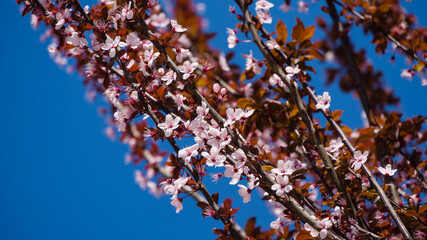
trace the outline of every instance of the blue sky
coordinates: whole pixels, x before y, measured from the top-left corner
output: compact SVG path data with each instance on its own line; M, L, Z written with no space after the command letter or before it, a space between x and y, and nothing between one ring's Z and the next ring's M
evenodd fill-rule
M29 24L29 17L21 18L15 1L4 1L5 6L0 9L0 18L4 28L0 41L2 48L1 61L0 100L3 104L0 120L0 239L9 240L20 239L136 239L198 239L213 238L212 227L221 227L220 222L201 217L201 212L190 199L185 199L183 212L176 214L167 197L156 199L134 184L133 173L136 167L124 164L124 155L127 151L127 147L117 142L112 142L104 136L103 130L107 125L102 117L97 113L97 109L104 104L100 101L90 105L84 98L85 91L82 85L82 78L74 74L68 74L51 60L46 49L48 42L40 42L41 30L34 31ZM371 55L374 62L380 62L377 66L385 71L387 83L395 88L397 95L402 98L402 106L407 116L427 113L427 108L424 104L427 87L422 88L417 80L410 82L400 78L400 69L407 67L399 59L395 65L388 64L386 56L375 57ZM209 30L218 32L218 36L212 43L213 47L226 49L226 27L233 27L236 22L227 10L230 0L207 1L206 17L210 20ZM229 187L225 182L217 184L208 184L212 192L226 189L225 194L234 198L237 207L241 207L237 220L243 226L245 220L254 213L261 218L257 220L265 226L273 219L262 202L254 200L250 205L244 205L236 194L237 188ZM344 109L343 121L349 126L360 126L360 105L351 96L338 93L335 85L330 90L332 97L332 104ZM421 0L406 4L410 10L419 16L421 25L426 26L425 5ZM295 20L296 10L286 15L285 23L290 27ZM369 46L369 40L361 36L354 36L354 40L362 46ZM320 91L324 91L321 72L314 83ZM304 20L313 21L312 14L322 14L312 9L309 15L301 15ZM239 53L247 54L252 45L236 48ZM244 58L237 54L234 62L244 63ZM280 12L275 12L272 17L276 20ZM252 199L258 199L257 195L253 194Z

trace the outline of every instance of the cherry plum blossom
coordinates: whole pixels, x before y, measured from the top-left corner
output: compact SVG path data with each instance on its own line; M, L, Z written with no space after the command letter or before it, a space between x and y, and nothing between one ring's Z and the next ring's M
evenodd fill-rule
M243 203L247 203L251 201L251 190L246 187L246 186L240 184L237 186L241 189L238 190L239 195L242 197L243 197Z
M316 98L317 103L316 106L317 109L323 109L325 111L330 108L331 97L330 97L328 92L324 92L322 96L318 95Z
M158 125L159 128L164 130L165 132L165 137L170 137L172 134L173 130L179 127L179 124L181 120L181 118L179 117L174 118L171 114L168 114L165 119L165 122Z
M55 26L55 30L59 30L65 23L71 20L71 9L67 8L63 13L61 12L57 12L55 16L57 22L56 22Z
M116 56L116 51L121 49L120 48L120 47L122 48L126 47L126 43L120 41L120 36L116 36L114 40L110 37L107 34L107 38L104 44L101 48L106 51L109 51L109 56L112 58Z
M172 30L176 32L181 33L187 31L187 29L182 27L182 26L178 24L175 20L171 20L171 22Z
M386 176L390 176L390 177L394 175L397 170L398 169L392 169L392 168L391 164L387 164L386 167L387 168L380 167L379 166L378 171L382 174Z
M276 178L276 183L270 187L274 191L276 191L277 196L282 196L285 192L288 193L293 189L292 185L290 184L288 176L277 175Z
M184 159L185 163L185 164L189 164L191 157L197 156L199 153L198 154L199 145L197 144L195 144L191 146L183 149L179 150L178 155L178 157Z
M177 67L182 74L183 72L183 78L184 80L189 78L195 69L197 68L198 64L199 63L195 62L191 63L192 62L188 61L189 60L185 61L183 65Z
M258 0L255 5L256 7L255 6L255 11L262 10L267 11L275 5L269 2L270 1L262 0Z
M220 151L220 149L215 146L213 146L210 150L210 152L202 152L202 156L206 158L206 165L211 166L219 167L224 166L224 161L226 160L226 156L221 154Z
M359 170L363 164L367 161L367 158L369 154L369 152L365 151L362 155L362 152L360 151L356 151L353 158L353 162L352 167L354 170L355 171Z

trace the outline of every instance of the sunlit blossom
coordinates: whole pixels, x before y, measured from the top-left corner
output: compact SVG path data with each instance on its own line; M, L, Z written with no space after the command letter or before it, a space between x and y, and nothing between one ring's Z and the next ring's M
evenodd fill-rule
M171 114L168 114L165 119L165 122L158 125L158 127L164 130L165 132L165 137L170 137L172 134L173 130L179 127L179 123L181 120L181 118L179 117L174 118Z
M387 164L386 167L387 168L380 167L379 166L378 171L382 174L386 176L393 176L397 170L398 169L392 169L392 168L391 164Z
M324 92L322 96L318 95L316 98L317 103L316 106L317 109L323 109L325 111L330 108L331 97L330 97L328 92Z
M355 171L359 170L363 164L367 161L367 158L369 154L370 153L366 151L363 153L360 151L356 151L353 158L353 162L352 167L354 170Z

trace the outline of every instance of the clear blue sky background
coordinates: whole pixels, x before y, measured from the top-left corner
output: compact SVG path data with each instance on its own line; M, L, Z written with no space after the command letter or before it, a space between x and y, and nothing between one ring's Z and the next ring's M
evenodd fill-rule
M102 103L89 104L83 97L85 91L80 77L75 74L70 75L53 63L46 49L48 43L41 43L39 38L43 31L33 31L29 23L29 16L21 18L15 1L8 0L0 10L0 19L2 23L0 70L0 101L3 105L0 116L0 239L8 240L23 239L156 239L213 239L212 226L221 227L219 222L201 217L201 212L189 198L184 201L184 210L177 215L166 196L158 200L134 184L133 173L136 167L124 164L124 155L127 151L127 147L117 142L112 142L104 136L103 130L107 125L102 117L97 114L97 109ZM427 87L421 88L418 78L411 83L400 78L400 69L407 67L400 60L394 65L388 64L386 56L376 57L371 54L376 66L384 70L389 84L395 88L407 116L427 113L425 104ZM233 27L236 22L227 9L232 0L207 1L206 17L210 20L209 30L220 33L211 45L226 50L226 27ZM273 219L255 192L252 197L254 201L244 206L236 193L238 187L230 187L224 182L216 185L208 184L212 192L227 189L225 194L234 198L236 206L241 208L237 219L241 226L250 215L262 216L257 220L266 227ZM348 126L360 126L360 106L351 96L338 93L335 85L330 90L332 97L332 107L345 109L343 119ZM426 26L425 1L416 1L404 4L419 16L421 25ZM308 24L314 20L313 15L322 14L313 7L308 15L300 15ZM295 21L295 10L284 17L289 29ZM320 71L315 84L320 92L326 90L322 84L323 75ZM354 36L354 41L369 47L369 40L361 36ZM249 45L236 48L243 53L248 53ZM244 63L244 58L237 55L234 61ZM278 11L273 14L274 21L282 14Z

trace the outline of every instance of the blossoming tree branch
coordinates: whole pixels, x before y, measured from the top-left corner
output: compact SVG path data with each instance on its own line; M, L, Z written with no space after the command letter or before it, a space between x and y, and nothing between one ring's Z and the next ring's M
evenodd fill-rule
M298 17L295 26L286 26L283 20L293 4L301 12L306 12L312 3L302 1L230 0L229 12L236 16L227 30L228 53L210 48L209 41L213 34L204 32L201 19L191 0L173 0L172 12L166 11L156 0L101 0L96 6L82 6L78 0L16 0L22 7L23 15L30 14L33 27L44 25L51 41L48 50L55 62L62 66L72 67L82 75L91 97L97 93L104 96L110 107L107 116L121 135L120 140L132 149L126 160L139 166L134 175L137 183L155 195L167 194L178 214L187 204L197 204L203 216L223 222L223 228L212 230L221 239L426 239L427 226L426 183L426 116L405 118L393 108L400 101L386 86L381 71L370 62L363 50L356 50L349 31L357 27L369 32L377 54L393 51L393 58L403 58L408 65L400 72L403 78L418 79L426 86L427 29L417 26L415 16L405 11L397 0L360 1L338 0L321 0L323 16L317 19L316 26L307 26ZM353 93L358 98L366 120L364 127L350 130L340 119L343 112L331 93L311 86L313 81L324 81L317 77L310 61L328 62L332 59L335 65L323 65L327 73L327 82L339 81L343 91ZM235 217L239 209L233 207L233 201L207 187L206 182L227 181L241 197L241 201L248 207L254 198L262 199L273 214L269 228L259 228L251 218L247 223L236 222ZM240 43L252 48L241 57L235 57L231 52ZM282 8L282 16L271 17L272 8ZM246 61L243 69L229 61ZM315 32L323 32L323 38L314 40ZM111 126L106 132L112 137L115 131ZM162 147L166 143L170 145L168 154Z

